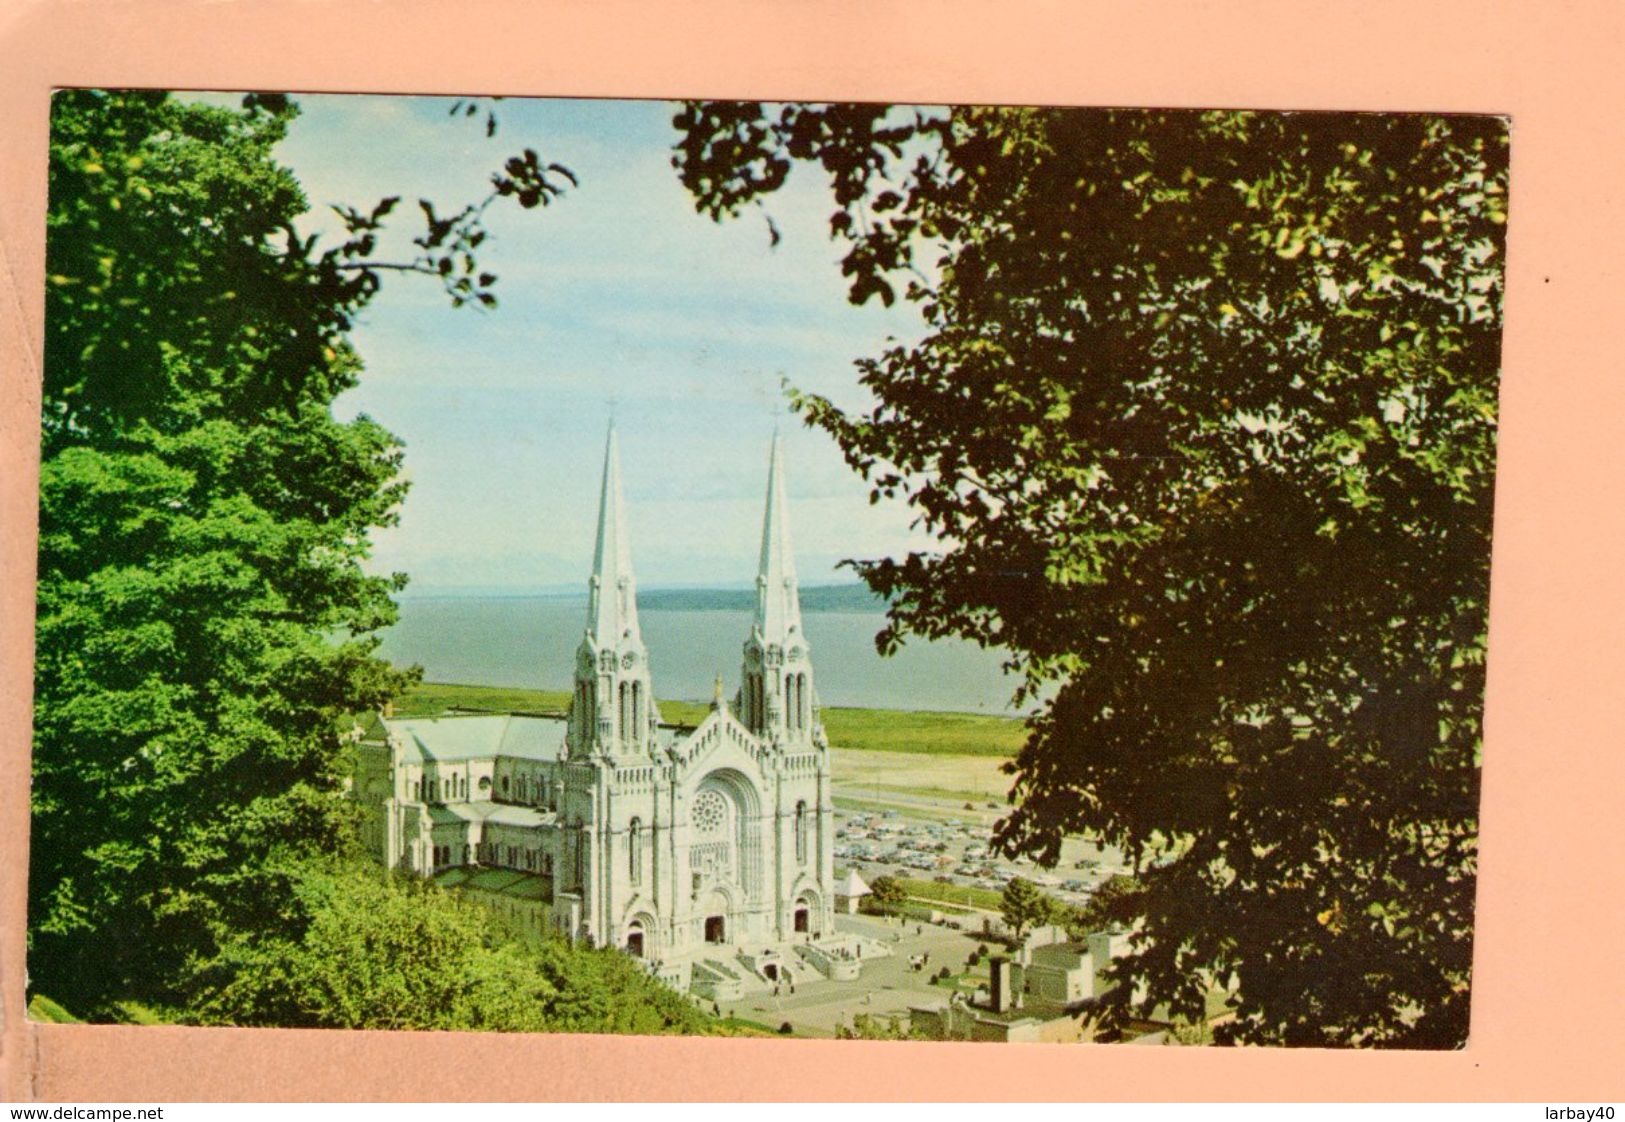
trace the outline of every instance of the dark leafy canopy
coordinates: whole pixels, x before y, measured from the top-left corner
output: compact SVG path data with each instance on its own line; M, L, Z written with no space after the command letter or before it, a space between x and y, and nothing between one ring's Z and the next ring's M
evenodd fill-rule
M818 161L831 177L853 301L904 294L923 314L925 337L859 363L874 407L857 414L810 395L799 403L881 495L902 495L944 549L859 565L872 587L896 600L882 644L951 633L1006 647L1043 704L1015 767L1014 809L998 833L1005 847L1054 860L1063 833L1092 830L1141 858L1137 954L1123 966L1153 1002L1193 1017L1209 984L1240 983L1228 1039L1312 1045L1454 1046L1466 1039L1507 173L1507 125L1496 118L960 108L911 114L881 106L785 107L705 103L683 109L676 165L702 210L719 217L779 186L794 160Z
M428 203L419 259L390 263L369 256L392 200L347 216L350 238L328 250L296 235L293 222L307 205L298 182L271 154L297 110L282 97L249 96L240 110L183 104L162 94L65 91L54 98L50 177L30 895L31 973L34 986L89 1014L116 997L172 1001L187 966L205 959L228 933L276 928L292 916L295 873L283 857L340 850L349 836L338 715L382 703L405 679L373 656L373 633L395 618L390 594L403 580L363 574L369 531L392 523L402 494L399 442L370 419L337 422L329 406L361 371L345 333L389 268L438 276L452 297L482 298L493 279L473 263L481 203L444 225ZM493 196L529 189L544 171L529 154L493 181Z
M907 890L897 878L884 875L876 878L871 887L870 903L873 909L883 915L893 915L900 914L906 905L908 897Z
M1062 913L1059 918L1066 926L1070 938L1081 940L1095 932L1112 929L1122 929L1133 924L1140 911L1137 881L1131 876L1113 875L1095 889L1081 907Z
M1053 902L1036 884L1021 877L1014 877L1006 884L1001 895L1000 914L1004 922L1011 930L1014 939L1019 943L1026 932L1050 920L1055 910Z

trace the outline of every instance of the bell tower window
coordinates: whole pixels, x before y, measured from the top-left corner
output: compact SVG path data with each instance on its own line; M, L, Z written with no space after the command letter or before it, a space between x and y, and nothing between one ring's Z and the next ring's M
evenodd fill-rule
M629 856L629 877L632 884L636 885L641 883L642 875L642 830L641 819L633 818L630 824L628 834Z

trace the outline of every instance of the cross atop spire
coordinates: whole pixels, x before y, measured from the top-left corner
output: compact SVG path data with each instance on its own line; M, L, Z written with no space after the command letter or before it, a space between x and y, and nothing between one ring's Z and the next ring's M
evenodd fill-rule
M767 643L785 644L787 636L800 633L801 617L793 551L790 538L787 501L785 497L782 440L775 430L772 446L757 586L758 594L755 628Z
M612 421L608 431L602 480L600 511L592 576L589 585L588 634L600 648L618 646L624 637L640 640L636 603L635 581L632 569L620 473L617 432Z

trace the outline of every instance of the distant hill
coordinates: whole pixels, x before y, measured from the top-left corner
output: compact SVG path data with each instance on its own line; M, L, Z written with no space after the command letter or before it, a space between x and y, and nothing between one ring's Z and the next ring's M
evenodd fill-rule
M756 603L755 589L657 589L638 591L638 603L641 610L730 611L752 611ZM800 603L804 612L882 612L886 605L884 600L862 584L805 587L800 590Z

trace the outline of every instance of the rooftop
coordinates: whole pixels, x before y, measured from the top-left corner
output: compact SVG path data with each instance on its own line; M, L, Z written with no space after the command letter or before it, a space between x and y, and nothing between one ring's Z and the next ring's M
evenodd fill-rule
M836 886L835 891L837 895L848 897L859 897L872 894L872 891L855 869L849 869L847 873Z
M554 813L527 806L482 800L467 802L455 802L431 805L429 809L430 820L436 824L485 821L498 824L531 827L547 825L555 821Z
M447 715L434 717L392 718L384 722L389 732L405 741L408 758L423 762L455 762L502 756L552 763L562 756L566 721L562 718L503 715Z

